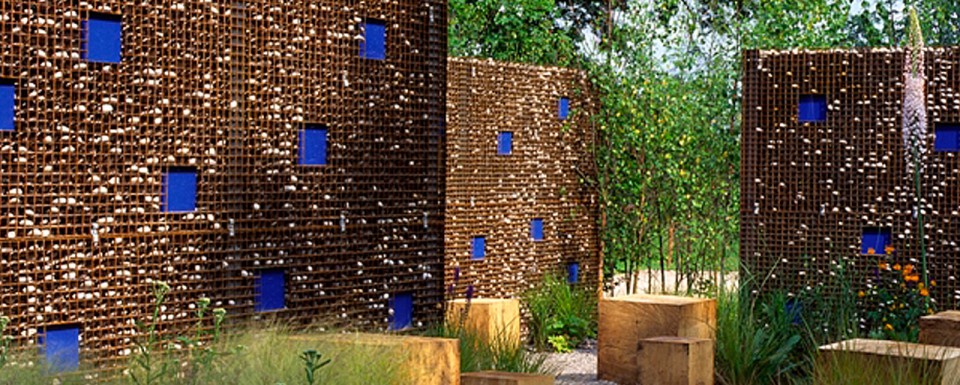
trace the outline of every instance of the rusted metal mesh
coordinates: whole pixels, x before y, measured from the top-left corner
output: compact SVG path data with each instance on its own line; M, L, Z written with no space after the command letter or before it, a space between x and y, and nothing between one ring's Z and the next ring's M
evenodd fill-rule
M915 175L906 171L902 116L904 51L874 48L869 50L801 51L751 51L745 52L742 150L741 259L765 291L784 290L795 294L808 289L843 295L844 281L855 291L863 287L880 260L920 265L919 225L915 213ZM956 278L960 254L957 241L960 236L960 160L954 151L934 151L934 132L950 123L960 123L960 80L957 69L960 64L960 51L956 48L926 50L928 136L924 145L927 151L926 166L920 179L930 277L939 285L931 290L941 309L957 307L960 292ZM797 101L804 95L825 95L828 107L824 122L799 122ZM884 246L875 247L873 256L862 242L863 233L888 232L895 254L882 257Z
M447 204L445 234L447 298L462 298L470 286L474 287L474 297L497 298L516 297L539 282L545 273L554 272L565 278L568 264L579 263L580 284L596 286L599 282L598 205L596 193L583 182L593 178L595 166L592 156L594 133L590 118L597 102L589 90L589 83L584 73L577 70L452 57L448 62L447 137ZM512 132L512 150L509 155L498 154L498 135L502 132ZM473 237L485 237L486 249L483 259L474 259L472 244ZM534 218L543 220L543 240L533 240L530 223ZM560 98L568 98L570 115L565 121L558 112Z
M446 52L446 1L381 1L203 0L110 1L25 0L0 2L0 77L16 85L16 131L0 132L0 251L0 313L12 317L12 331L22 343L34 343L36 334L53 325L79 325L83 360L127 355L136 331L134 320L146 320L151 301L150 280L165 280L173 288L162 315L165 330L181 330L195 321L189 305L202 296L239 318L254 316L254 277L265 268L283 267L286 277L286 309L275 314L282 319L317 319L364 329L385 329L388 322L388 294L413 292L415 323L437 321L443 293L443 135ZM82 59L82 22L93 12L115 15L123 21L121 64L95 63ZM161 210L162 174L175 166L194 168L199 178L195 213L166 213ZM298 131L313 122L329 127L328 165L319 167L298 166ZM386 61L359 58L360 23L367 18L383 20L386 26Z

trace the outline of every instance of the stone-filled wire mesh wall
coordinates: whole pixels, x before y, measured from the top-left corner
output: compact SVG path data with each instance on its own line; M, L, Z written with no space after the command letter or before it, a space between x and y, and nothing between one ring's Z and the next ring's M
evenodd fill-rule
M515 298L540 281L544 273L555 272L565 278L569 264L578 264L579 283L596 287L599 281L598 204L596 193L583 181L594 178L595 163L592 156L594 133L590 116L597 104L584 73L573 69L546 67L463 58L450 58L448 62L447 125L447 196L445 234L447 298L463 297L470 286L474 287L474 297ZM513 133L509 154L501 154L499 135L503 132ZM543 240L533 239L531 220L542 219ZM483 237L485 245L483 258L475 256L474 237ZM568 117L562 120L559 110L561 97L569 100Z
M783 290L794 293L824 287L826 292L839 293L838 266L849 266L842 276L856 290L863 287L879 260L892 259L899 263L920 263L918 223L914 215L914 174L906 171L902 116L904 51L895 49L799 51L746 51L744 58L744 83L742 152L741 257L749 272L765 283L764 290ZM928 127L926 167L921 179L930 278L939 284L930 291L941 309L956 308L960 299L956 278L960 252L960 160L952 126L960 122L960 48L938 48L925 51ZM818 98L825 101L825 120L800 122L798 102ZM936 149L935 142L948 139L953 134L953 150ZM884 256L884 242L896 249L896 255ZM889 242L876 241L889 236Z
M11 329L21 343L35 343L37 334L57 325L77 325L83 359L107 359L128 354L136 329L133 322L148 317L151 280L167 280L173 290L163 313L163 328L174 331L193 323L190 304L204 295L236 317L255 315L255 278L266 269L283 269L286 308L274 314L284 319L316 319L366 329L387 329L390 295L412 293L414 323L438 320L442 291L444 148L442 129L445 112L446 4L443 0L379 2L354 1L224 0L90 1L32 0L0 2L0 80L15 87L15 129L0 132L0 313L13 318ZM94 16L122 22L122 60L117 64L87 60L94 47L85 47L84 22ZM197 175L196 209L191 212L163 212L164 172L184 169ZM312 167L298 165L299 131L312 123L328 128L327 165ZM385 22L386 60L360 58L361 24L369 18Z

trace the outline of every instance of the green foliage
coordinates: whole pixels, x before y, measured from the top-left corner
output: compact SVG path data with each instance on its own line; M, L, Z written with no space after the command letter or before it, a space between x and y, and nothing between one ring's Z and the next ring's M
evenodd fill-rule
M5 335L5 331L10 322L9 318L5 316L0 316L0 370L6 365L10 353L10 349L12 341L12 336Z
M302 352L300 356L304 366L304 371L306 383L309 385L315 385L317 381L316 372L323 367L331 363L331 359L323 360L322 358L322 354L313 349L307 349Z
M567 339L564 335L554 335L549 337L548 338L548 343L553 347L556 352L561 353L569 353L573 351L574 346Z
M716 376L718 384L727 385L754 385L783 383L798 366L795 349L799 348L801 341L800 329L793 324L793 315L786 311L786 301L784 296L774 296L760 303L751 298L747 289L737 293L723 292L718 298L716 341Z
M524 294L523 299L525 305L529 311L530 317L528 325L530 337L534 346L538 349L543 349L547 346L553 346L557 351L570 350L580 344L584 339L596 337L597 317L597 305L596 292L587 287L568 284L564 279L555 274L547 274L542 282Z
M557 26L557 22L560 12L554 0L478 0L453 0L448 3L450 12L449 25L449 51L451 56L472 56L489 57L500 60L541 64L568 65L576 58L572 37Z

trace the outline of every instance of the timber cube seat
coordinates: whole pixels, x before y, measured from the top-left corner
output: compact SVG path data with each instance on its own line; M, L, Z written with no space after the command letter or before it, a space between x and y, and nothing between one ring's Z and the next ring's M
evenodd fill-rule
M599 306L598 349L598 377L603 380L613 381L622 384L638 384L639 370L637 366L641 340L654 337L683 337L714 340L716 325L716 300L710 299L657 295L631 295L601 299Z
M458 339L365 333L346 334L295 335L291 339L326 344L357 346L368 348L378 353L397 357L402 361L399 365L409 377L413 384L424 385L456 385L460 383L460 354L459 343Z
M960 347L960 311L944 311L933 315L922 317L919 322L920 329L919 342L923 344L957 347Z
M881 340L853 339L820 347L815 368L815 383L825 385L859 383L877 385L911 384L952 385L960 384L960 348Z
M554 378L548 375L521 373L514 373L490 371L477 372L463 373L461 376L461 385L554 385Z
M712 385L714 381L714 341L710 339L679 337L655 337L641 340L638 358L639 377L638 382L643 385Z
M464 328L476 334L478 338L488 343L510 346L518 346L520 342L520 304L518 299L492 299L479 298L470 300L468 309L466 299L448 301L447 322L453 325L458 325L460 321L459 317L465 316L464 323ZM464 309L467 309L467 314L463 314Z

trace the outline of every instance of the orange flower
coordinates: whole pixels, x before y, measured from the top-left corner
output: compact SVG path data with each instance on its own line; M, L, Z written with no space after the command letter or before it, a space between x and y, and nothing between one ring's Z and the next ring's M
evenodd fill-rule
M893 331L894 329L892 325L890 324L885 324L884 329L889 331Z
M863 291L859 291L858 293L858 297L862 298L865 297L865 292Z
M883 262L879 262L878 265L879 269L883 270L887 270L889 266L887 263Z
M919 282L919 275L913 274L911 275L909 275L905 276L905 281L910 282Z
M867 250L867 254L870 255L874 255L875 253L875 249L873 248L868 248Z
M930 285L931 287L935 287L936 285L936 281L934 280L930 280Z
M921 296L925 297L929 296L929 291L926 289L920 289L919 293L920 293Z
M894 253L895 249L892 245L887 245L884 249L886 254L890 254Z
M914 267L912 264L908 264L904 266L903 269L904 274L908 274L914 271Z
M893 270L898 271L902 270L901 269L901 265L900 264L896 264L893 266Z

